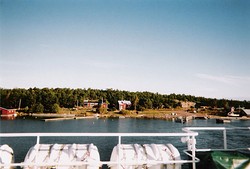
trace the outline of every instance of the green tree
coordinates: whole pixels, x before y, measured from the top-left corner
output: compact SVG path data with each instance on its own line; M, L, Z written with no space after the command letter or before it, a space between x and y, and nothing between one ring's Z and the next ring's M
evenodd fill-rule
M32 108L32 112L35 113L43 113L44 111L44 106L40 103L33 105Z
M60 108L59 104L55 103L56 104L53 104L51 111L53 113L58 113L60 109Z
M139 101L139 99L137 95L135 95L134 98L133 102L134 110L137 110L137 105Z
M10 89L6 89L0 88L0 106L8 108L18 108L21 99L21 108L26 112L28 107L30 112L55 112L53 105L57 103L59 107L71 108L78 103L79 106L83 105L83 100L96 100L102 98L110 103L108 108L113 108L118 107L118 100L130 100L132 104L131 109L141 110L151 108L171 108L180 106L179 101L192 101L197 103L196 107L202 106L219 107L224 107L226 110L233 106L236 107L241 107L250 108L250 101L229 100L223 99L218 100L214 98L195 97L190 95L178 94L162 95L158 93L144 92L136 92L122 91L110 89L105 90L91 89L81 89L59 88L52 89L46 88L41 89L37 88L22 89L20 88ZM42 107L43 105L43 111L41 107Z
M106 107L105 107L99 106L101 107L98 107L96 111L98 112L96 113L105 114L108 112Z

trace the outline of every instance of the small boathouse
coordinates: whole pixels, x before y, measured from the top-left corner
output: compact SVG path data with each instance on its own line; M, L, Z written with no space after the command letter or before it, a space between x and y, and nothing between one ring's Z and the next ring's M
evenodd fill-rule
M1 107L0 108L0 112L1 116L16 116L16 109L9 109Z

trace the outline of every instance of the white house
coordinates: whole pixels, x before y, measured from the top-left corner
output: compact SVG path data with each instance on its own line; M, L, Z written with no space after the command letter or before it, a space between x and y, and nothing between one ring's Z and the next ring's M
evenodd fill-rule
M118 101L119 107L119 111L124 110L131 106L131 101L124 100L120 100Z

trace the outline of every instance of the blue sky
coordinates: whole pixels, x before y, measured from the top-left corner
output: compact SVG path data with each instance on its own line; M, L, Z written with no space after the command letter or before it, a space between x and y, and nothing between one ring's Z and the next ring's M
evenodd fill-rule
M132 91L144 91L157 92L163 94L188 94L213 98L218 98L250 100L250 1L244 0L125 0L109 0L105 1L97 0L12 0L0 0L0 87L7 88L52 87L87 88L104 89L109 88Z

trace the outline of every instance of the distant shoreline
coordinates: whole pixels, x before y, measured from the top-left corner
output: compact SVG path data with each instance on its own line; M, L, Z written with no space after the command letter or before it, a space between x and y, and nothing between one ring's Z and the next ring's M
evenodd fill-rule
M146 110L148 111L144 111L135 113L134 112L130 114L126 115L120 114L116 112L111 112L104 114L91 113L83 114L72 113L68 114L67 113L63 114L49 113L19 113L18 116L24 118L28 116L33 118L37 118L44 121L53 121L62 120L79 119L100 118L127 118L148 119L155 119L168 120L170 121L176 119L182 119L180 118L187 119L185 118L192 119L213 119L234 120L250 120L250 117L242 116L244 117L230 117L226 116L212 115L205 113L192 113L182 110L177 110L173 111L167 110L163 111L151 110Z

